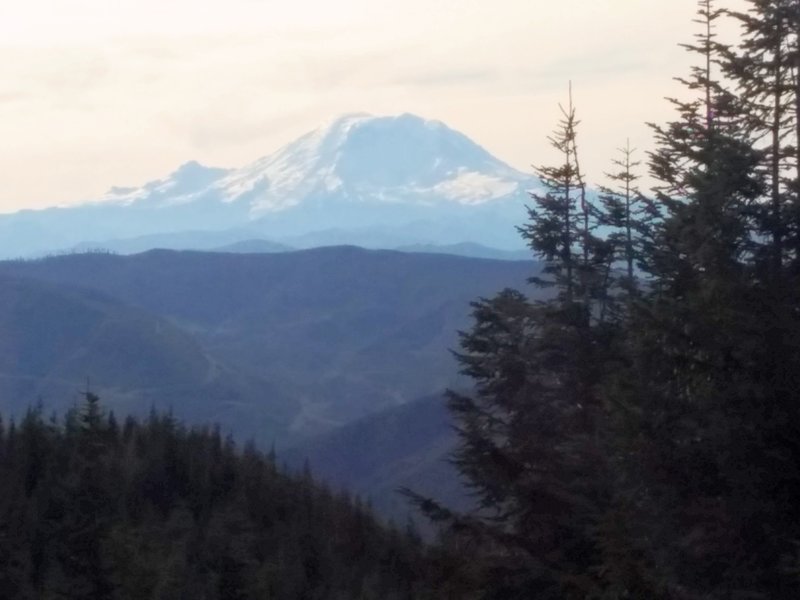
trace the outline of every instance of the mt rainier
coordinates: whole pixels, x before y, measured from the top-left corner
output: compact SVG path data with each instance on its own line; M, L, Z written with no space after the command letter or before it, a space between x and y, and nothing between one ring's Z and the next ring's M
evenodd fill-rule
M162 180L153 181L138 188L113 188L98 200L76 206L0 215L0 254L7 256L33 255L83 245L114 248L121 240L133 238L167 240L174 235L179 247L210 247L253 238L264 238L298 247L345 243L373 247L393 247L412 244L454 244L472 242L509 250L522 247L514 226L524 221L528 190L536 186L538 180L503 163L470 139L442 123L407 114L388 118L357 114L341 117L240 169L211 168L190 161Z

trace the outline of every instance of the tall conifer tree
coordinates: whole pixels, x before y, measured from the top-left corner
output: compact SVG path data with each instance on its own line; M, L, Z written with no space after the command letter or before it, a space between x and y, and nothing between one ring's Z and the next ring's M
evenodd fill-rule
M545 190L532 194L529 222L519 229L544 268L530 281L552 292L549 300L532 302L522 293L511 289L473 303L474 328L462 334L460 360L462 371L475 382L474 395L449 392L449 402L461 440L453 460L475 492L480 510L471 516L456 515L430 501L415 497L428 514L481 540L485 598L584 598L601 590L600 578L592 569L601 563L593 530L606 509L605 462L601 444L604 414L595 390L602 368L601 348L607 337L604 306L613 253L607 243L595 236L597 212L591 206L578 157L577 118L571 98L550 141L561 160L555 165L537 169Z
M659 216L658 208L639 189L638 182L641 177L637 172L640 162L634 158L636 150L631 148L629 139L624 147L619 149L619 157L612 160L615 171L605 174L612 184L600 187L601 213L599 219L601 224L606 228L606 236L617 252L615 259L623 263L626 276L623 284L629 289L635 285L637 269L645 267L643 263L647 247L652 244L653 227Z
M761 173L763 153L755 146L748 104L725 89L715 75L731 53L714 39L714 25L723 15L710 0L702 0L699 13L702 30L697 43L686 47L701 58L701 65L685 83L696 99L676 103L679 120L655 129L658 146L650 163L654 174L663 184L658 193L666 215L647 263L653 283L629 327L631 371L620 376L631 397L617 389L615 400L628 407L635 425L628 426L630 444L625 453L628 477L642 485L631 489L641 528L646 533L655 571L651 580L663 582L670 598L795 597L799 592L797 579L782 572L779 566L791 548L797 480L797 411L793 393L784 387L788 371L777 367L764 332L777 325L773 318L784 312L759 275L764 189ZM796 362L797 350L785 347L779 363ZM773 248L784 240L781 234L770 241Z

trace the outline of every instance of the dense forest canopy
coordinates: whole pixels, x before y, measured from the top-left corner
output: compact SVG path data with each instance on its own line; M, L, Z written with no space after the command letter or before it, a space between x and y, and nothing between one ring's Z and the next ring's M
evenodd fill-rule
M240 451L216 429L187 429L168 414L153 414L142 422L129 418L119 424L112 414L105 415L97 397L89 392L84 402L62 420L45 420L39 411L32 409L20 423L0 426L0 597L11 599L170 599L327 598L398 599L427 597L430 565L436 563L435 553L423 560L426 553L413 528L395 529L378 524L365 502L315 483L308 472L289 476L276 467L274 454L261 454L250 444Z

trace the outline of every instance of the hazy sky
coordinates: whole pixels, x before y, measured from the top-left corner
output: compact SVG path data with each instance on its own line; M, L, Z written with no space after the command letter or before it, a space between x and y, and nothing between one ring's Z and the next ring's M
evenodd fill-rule
M580 133L585 167L592 182L600 179L614 150L629 137L636 146L646 149L650 136L643 122L665 120L671 112L662 98L676 90L672 76L685 74L688 57L676 44L690 40L696 0L280 0L4 0L0 12L0 211L69 203L96 198L113 185L136 185L161 177L191 158L212 166L239 167L274 150L339 113L364 111L376 114L413 113L440 120L465 133L500 158L523 170L551 158L545 140L558 116L557 102L565 100L568 80L572 80L582 128Z

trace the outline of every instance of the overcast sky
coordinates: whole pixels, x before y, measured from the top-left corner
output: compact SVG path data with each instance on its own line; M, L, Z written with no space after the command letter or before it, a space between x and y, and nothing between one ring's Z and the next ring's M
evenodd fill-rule
M448 123L515 167L526 170L551 158L545 139L558 117L557 103L564 100L570 78L581 121L581 146L589 179L598 182L614 151L629 136L636 147L647 148L650 136L644 122L665 120L671 113L663 97L677 90L671 78L685 73L689 57L676 44L690 40L696 0L223 0L4 0L0 10L0 212L96 199L112 185L133 186L165 175L192 158L210 166L239 167L274 150L339 113L392 114L411 112Z

